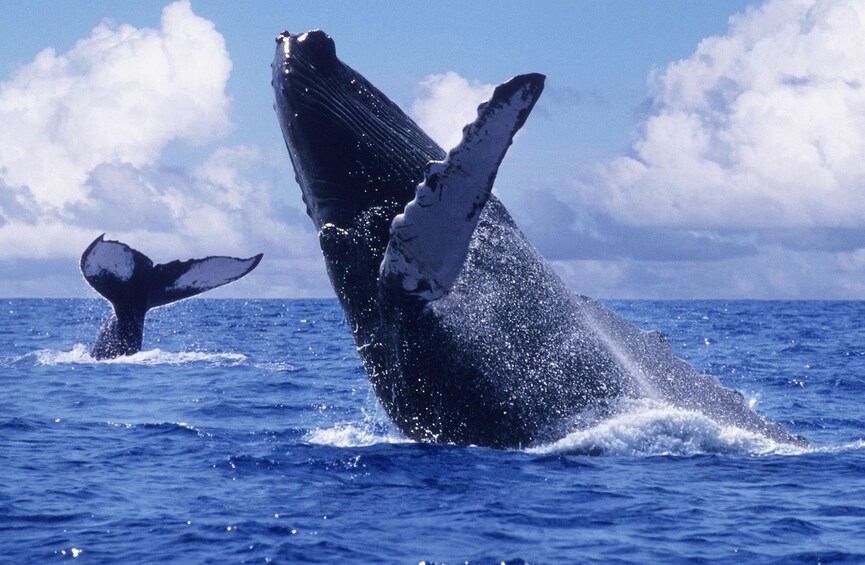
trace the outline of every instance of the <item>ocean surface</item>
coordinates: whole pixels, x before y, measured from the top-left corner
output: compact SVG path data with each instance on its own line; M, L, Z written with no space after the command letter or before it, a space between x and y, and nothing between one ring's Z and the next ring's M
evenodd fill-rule
M661 330L679 355L743 393L762 414L811 440L809 450L782 446L738 430L722 428L698 414L650 404L549 445L522 451L420 444L403 439L386 420L368 384L336 300L188 300L149 313L142 353L96 363L87 351L110 307L99 299L15 299L0 304L0 563L45 563L72 559L85 563L650 563L865 563L865 302L611 301L606 304L642 328Z

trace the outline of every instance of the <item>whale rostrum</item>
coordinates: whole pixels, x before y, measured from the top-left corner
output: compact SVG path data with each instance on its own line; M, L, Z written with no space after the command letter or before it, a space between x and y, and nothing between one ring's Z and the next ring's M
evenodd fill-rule
M146 313L151 309L193 296L236 280L246 275L259 264L262 254L245 259L217 256L154 265L147 256L119 241L105 240L103 234L96 238L84 251L80 260L80 270L88 283L112 304L113 312L103 325L91 350L91 356L98 360L133 354L141 350Z
M273 68L275 108L307 210L316 228L330 279L350 326L362 362L377 397L392 422L407 437L419 441L517 448L554 441L627 408L630 401L646 399L701 413L721 425L738 427L782 442L806 446L808 442L751 411L742 395L678 358L660 333L642 331L593 299L572 292L519 230L502 202L491 193L500 163L542 92L544 77L538 74L520 75L500 85L463 132L462 141L447 154L377 88L338 58L332 38L320 30L295 35L285 32L278 36Z

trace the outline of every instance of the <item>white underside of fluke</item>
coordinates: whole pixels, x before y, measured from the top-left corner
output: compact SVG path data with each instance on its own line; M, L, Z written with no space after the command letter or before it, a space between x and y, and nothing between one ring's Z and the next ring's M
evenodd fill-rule
M231 282L245 275L257 260L255 257L243 260L229 257L211 257L195 261L187 271L176 279L172 285L167 288L168 291L195 290L208 290Z
M108 241L102 240L91 247L90 252L82 259L81 269L85 277L93 277L102 274L109 274L122 281L127 281L132 277L135 266L133 251L126 245L116 241Z

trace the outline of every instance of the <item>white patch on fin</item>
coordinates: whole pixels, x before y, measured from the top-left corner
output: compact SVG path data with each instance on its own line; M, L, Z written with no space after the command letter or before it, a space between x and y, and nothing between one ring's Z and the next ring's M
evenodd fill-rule
M261 257L254 257L247 259L240 259L228 257L211 257L194 261L186 272L181 275L166 290L170 292L181 291L195 291L202 292L234 281L248 273L258 262Z
M496 88L491 99L479 106L477 119L464 128L462 142L450 151L444 161L432 161L427 166L424 182L417 186L415 197L392 222L389 241L380 270L380 280L385 284L427 301L437 300L450 290L464 263L471 237L478 222L481 211L489 198L498 168L516 132L520 129L543 89L544 76L535 74L517 76Z
M110 275L122 281L129 281L133 274L135 265L133 250L125 244L115 241L106 241L101 237L93 243L81 261L81 270L85 277L94 277L102 275Z

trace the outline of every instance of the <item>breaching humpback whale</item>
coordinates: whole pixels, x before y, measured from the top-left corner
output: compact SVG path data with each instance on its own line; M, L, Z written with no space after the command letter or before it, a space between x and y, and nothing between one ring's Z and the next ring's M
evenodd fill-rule
M252 271L260 262L262 254L245 259L217 256L154 265L150 259L140 252L118 241L104 240L104 234L96 238L83 253L80 262L80 270L89 284L112 304L113 313L104 323L91 350L91 356L98 360L133 354L139 351L142 344L144 320L148 310L190 297L237 280Z
M477 119L463 130L463 141L447 154L377 88L337 58L333 40L319 29L298 35L280 33L272 67L275 108L307 210L317 230L329 277L352 330L358 353L374 390L386 413L403 434L417 441L513 448L547 443L614 413L629 400L649 398L701 413L723 425L733 425L787 443L806 445L806 441L751 411L739 392L723 387L715 377L701 374L675 355L660 333L640 330L594 300L570 291L519 230L503 204L490 192L503 156L543 90L544 76L536 74L518 76L497 87L490 100L479 106Z

